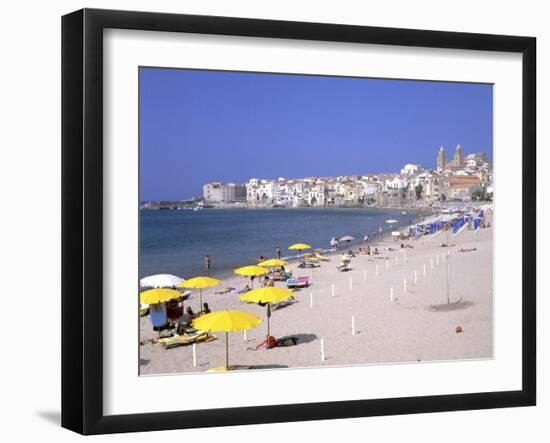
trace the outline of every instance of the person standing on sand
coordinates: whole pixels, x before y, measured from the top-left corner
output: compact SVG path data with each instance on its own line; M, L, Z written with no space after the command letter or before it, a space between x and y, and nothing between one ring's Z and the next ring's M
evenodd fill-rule
M363 241L366 244L369 240L369 238L368 233L365 233Z
M207 254L204 259L205 267L207 274L210 270L211 266L211 257Z
M276 246L276 253L277 259L281 260L279 259L281 259L281 250L279 246Z

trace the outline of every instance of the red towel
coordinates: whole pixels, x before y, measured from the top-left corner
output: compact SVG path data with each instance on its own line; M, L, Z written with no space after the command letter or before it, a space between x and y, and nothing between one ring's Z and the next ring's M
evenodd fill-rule
M183 306L177 306L179 307L169 308L167 310L167 318L172 321L177 320L183 315Z

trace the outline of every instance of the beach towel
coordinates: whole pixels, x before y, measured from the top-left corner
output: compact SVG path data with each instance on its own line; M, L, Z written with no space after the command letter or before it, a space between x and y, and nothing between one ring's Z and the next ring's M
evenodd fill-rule
M176 306L167 309L167 318L172 321L178 320L183 314L183 306Z
M149 305L150 313L150 320L154 327L163 327L167 322L167 315L166 308L164 302L156 305Z
M277 347L284 347L293 346L297 344L298 342L298 337L294 336L288 336L277 339L276 344Z

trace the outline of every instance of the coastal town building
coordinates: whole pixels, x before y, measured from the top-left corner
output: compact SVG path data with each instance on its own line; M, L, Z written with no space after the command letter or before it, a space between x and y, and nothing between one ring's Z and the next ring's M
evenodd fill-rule
M387 173L325 177L284 178L280 177L276 179L252 178L244 184L214 182L205 184L203 188L203 199L209 203L222 203L240 202L251 207L358 207L375 206L394 207L431 205L447 201L467 201L492 197L494 191L492 167L485 152L477 152L465 155L461 145L457 145L452 159L448 160L443 146L439 147L435 169L427 169L416 163L406 163L399 173Z
M211 203L223 203L242 202L246 201L246 187L243 185L231 183L214 182L208 183L203 186L203 197L206 202Z

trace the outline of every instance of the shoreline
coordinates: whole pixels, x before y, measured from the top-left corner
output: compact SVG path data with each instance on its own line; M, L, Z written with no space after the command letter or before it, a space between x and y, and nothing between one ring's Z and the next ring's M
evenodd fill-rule
M212 267L208 275L213 277L226 278L232 275L234 269L247 265L256 264L259 257L274 258L277 244L281 247L281 257L286 260L296 260L300 253L286 249L290 244L300 241L308 243L314 249L329 250L331 238L350 234L356 238L348 246L355 249L363 244L363 236L368 232L371 245L380 240L377 232L380 225L384 231L383 240L389 238L391 231L404 231L411 224L430 216L429 212L415 210L402 214L396 210L354 209L350 210L309 208L304 211L273 209L273 211L249 209L231 209L215 211L159 211L152 211L148 214L142 214L140 223L148 223L147 230L140 229L140 244L147 244L149 249L140 250L140 263L139 278L158 273L170 273L185 278L202 275L206 272L203 263L204 254L209 254L212 258ZM185 250L163 246L155 250L157 244L172 245L185 244L186 238L180 235L177 239L167 236L163 238L158 235L159 227L151 229L153 217L158 217L170 230L174 226L190 226L195 230L188 234L190 241L194 242L193 249ZM214 244L206 240L199 244L195 239L201 236L193 226L202 223L206 227L209 220L213 220L217 224L216 232L224 232L228 239ZM232 229L228 226L241 220L252 221L246 228L237 227ZM264 229L264 223L269 224L271 220L278 220L273 223L274 231ZM157 243L153 242L148 232L152 232L159 239ZM384 222L393 217L399 222L391 225ZM348 248L346 243L342 241L341 249ZM228 248L225 243L232 243ZM252 230L246 231L249 226ZM237 237L241 243L236 242Z

